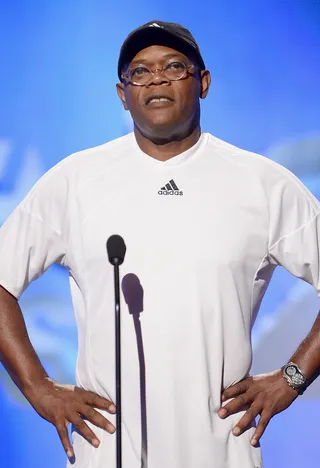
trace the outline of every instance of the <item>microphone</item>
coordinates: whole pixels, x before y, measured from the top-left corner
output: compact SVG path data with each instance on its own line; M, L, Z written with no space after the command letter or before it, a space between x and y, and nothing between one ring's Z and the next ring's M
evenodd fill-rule
M120 303L120 291L119 270L119 266L123 263L126 251L126 246L122 237L118 235L111 235L107 241L106 245L109 261L114 267L114 281L115 303L115 347L116 381L116 461L116 468L122 468L122 439L121 416L122 412L121 403L121 336Z
M126 251L126 246L123 239L120 235L113 235L111 236L110 236L107 242L107 249L109 260L109 261L112 265L116 265L116 264L120 265L123 263Z

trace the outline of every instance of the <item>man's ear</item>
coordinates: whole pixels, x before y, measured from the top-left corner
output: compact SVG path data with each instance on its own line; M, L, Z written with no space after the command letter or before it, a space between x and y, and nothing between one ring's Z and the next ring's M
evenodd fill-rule
M117 92L118 95L122 103L125 110L129 110L126 101L124 89L125 87L124 83L120 82L116 84Z
M207 70L201 70L200 73L200 82L201 86L200 93L200 98L202 99L206 98L206 97L208 94L211 82L211 76L209 71Z

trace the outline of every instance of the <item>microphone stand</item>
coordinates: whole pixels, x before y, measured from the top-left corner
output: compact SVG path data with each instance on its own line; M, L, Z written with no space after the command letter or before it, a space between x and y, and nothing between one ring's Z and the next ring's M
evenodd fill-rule
M119 268L119 258L114 258L114 280L115 302L115 346L116 368L116 468L122 468L122 433L121 422L122 418L121 413L121 327L120 300L120 291Z
M116 468L122 468L122 429L121 425L122 417L121 390L121 332L120 299L120 291L119 266L123 263L126 251L126 246L123 239L120 235L114 234L109 237L106 244L109 261L114 267L114 280L115 302L115 345L116 389Z

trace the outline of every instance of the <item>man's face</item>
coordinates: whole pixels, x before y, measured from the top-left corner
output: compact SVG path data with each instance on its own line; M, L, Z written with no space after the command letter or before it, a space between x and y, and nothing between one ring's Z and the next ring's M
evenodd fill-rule
M170 137L186 131L193 124L195 120L199 120L199 97L204 98L207 94L210 82L209 72L200 72L195 66L185 78L177 81L171 81L158 71L146 85L139 86L126 82L117 84L118 94L126 110L130 111L135 124L143 135L147 137ZM141 50L133 59L126 70L141 66L147 67L152 70L161 69L170 62L183 62L187 65L193 65L189 58L176 50L163 46L156 45ZM160 102L152 98L163 98Z

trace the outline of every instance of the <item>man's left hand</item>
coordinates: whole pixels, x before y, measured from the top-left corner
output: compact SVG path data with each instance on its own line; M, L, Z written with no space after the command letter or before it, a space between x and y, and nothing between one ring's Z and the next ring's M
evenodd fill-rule
M282 375L282 370L278 370L271 373L259 375L247 378L240 382L224 390L222 394L222 402L226 401L232 398L234 399L218 410L218 415L223 419L230 415L247 408L247 411L233 429L233 434L237 436L244 432L252 423L259 414L260 418L256 429L251 441L252 446L257 445L272 417L290 406L293 401L297 398L298 392L290 387Z

